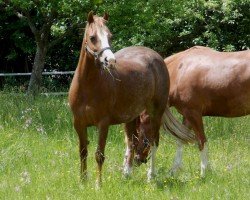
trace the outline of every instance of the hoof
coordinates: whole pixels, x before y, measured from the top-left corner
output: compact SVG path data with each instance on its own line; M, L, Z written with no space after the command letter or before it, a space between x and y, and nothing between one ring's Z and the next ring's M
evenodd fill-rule
M156 175L156 174L151 172L150 170L147 175L147 182L150 183L155 179Z
M88 180L88 176L87 172L85 172L81 174L80 177L81 182L84 182Z
M170 169L168 174L172 177L177 176L180 172L181 170L182 172L182 167L174 167Z
M125 178L129 178L130 177L132 172L132 168L127 165L125 165L123 171L123 175Z
M102 183L98 180L97 179L95 186L95 188L96 190L100 190L102 185Z

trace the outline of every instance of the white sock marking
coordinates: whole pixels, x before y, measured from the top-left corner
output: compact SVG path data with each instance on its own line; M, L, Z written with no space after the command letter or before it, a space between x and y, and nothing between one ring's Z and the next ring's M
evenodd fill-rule
M132 168L133 167L129 166L128 159L127 159L131 153L131 151L128 146L127 146L126 150L125 155L123 166L124 166L123 173L125 177L126 175L126 177L130 175L132 172Z
M200 152L201 162L201 177L204 177L205 175L206 168L208 167L208 148L206 143L205 142L203 150Z
M183 143L181 141L177 140L177 150L175 156L175 157L172 168L171 167L170 173L173 175L182 168L182 163L183 147Z
M155 175L155 159L156 155L157 147L158 146L154 145L151 147L151 151L150 166L147 174L148 180L148 181L152 180L152 179Z

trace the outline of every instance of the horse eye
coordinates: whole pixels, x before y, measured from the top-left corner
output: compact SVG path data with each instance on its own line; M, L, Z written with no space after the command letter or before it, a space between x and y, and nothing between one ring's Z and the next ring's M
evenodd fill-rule
M94 36L90 36L90 39L93 44L96 40L96 37Z

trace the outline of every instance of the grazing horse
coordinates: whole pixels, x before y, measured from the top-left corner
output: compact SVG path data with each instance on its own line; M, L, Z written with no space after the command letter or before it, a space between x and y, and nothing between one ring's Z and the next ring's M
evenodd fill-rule
M97 187L101 185L102 175L101 177L103 163L105 158L104 153L109 126L116 124L125 123L125 130L127 145L124 167L124 175L130 175L135 148L133 145L133 141L137 135L138 122L143 131L141 135L147 134L149 132L156 136L149 141L148 145L152 147L152 155L151 160L153 164L156 148L158 146L159 132L162 116L166 108L168 98L169 84L169 76L163 58L151 49L144 47L131 47L125 48L113 54L110 48L110 40L111 34L106 24L108 17L105 13L104 17L99 17L90 12L88 18L82 45L78 64L71 85L69 92L69 104L73 114L73 124L79 138L79 147L81 167L81 178L85 179L87 175L87 147L88 143L87 134L87 126L97 126L99 134L97 149L95 155L97 166ZM189 134L181 132L180 128L176 133L177 137L182 138ZM149 174L150 178L154 173L154 167L151 166ZM172 125L168 125L170 129Z
M192 128L196 135L198 141L198 145L201 153L201 176L205 176L205 170L208 166L208 155L206 141L202 119L202 116L238 117L250 114L250 50L235 52L219 52L206 47L196 46L187 50L168 57L164 60L170 75L170 82L169 105L175 107L179 113L183 115L183 122L187 127ZM182 150L183 146L181 142L177 142L178 147L173 166L171 171L174 173L182 166Z

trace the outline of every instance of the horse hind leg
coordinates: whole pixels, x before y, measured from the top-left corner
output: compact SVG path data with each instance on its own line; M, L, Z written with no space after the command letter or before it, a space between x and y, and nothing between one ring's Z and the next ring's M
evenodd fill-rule
M208 159L208 148L207 143L208 142L204 143L203 149L200 151L201 163L201 177L205 177L205 173L207 169L210 169L210 165Z
M125 124L125 128L126 146L127 144L125 155L123 166L124 167L123 172L123 173L125 177L129 177L132 172L132 168L134 156L134 149L136 145L137 142L138 144L138 136L136 128L137 128L137 121L139 124L139 118L136 118L136 119L130 122Z
M184 144L179 140L178 139L176 140L177 148L175 156L172 167L171 166L170 175L172 176L176 175L182 168L183 164L182 162L183 156L183 148ZM183 124L189 128L190 130L191 128L191 126L188 122L184 116L183 118Z
M203 177L205 176L205 172L207 168L211 168L210 167L208 160L208 153L206 136L205 136L201 113L200 113L196 111L190 111L187 113L185 113L185 116L187 121L192 127L196 135L198 142L198 146L200 151L201 165L201 177Z
M181 170L182 168L182 164L183 148L183 143L179 140L177 138L176 144L177 142L177 149L173 163L173 164L170 171L170 175L173 176L177 174L177 172Z

